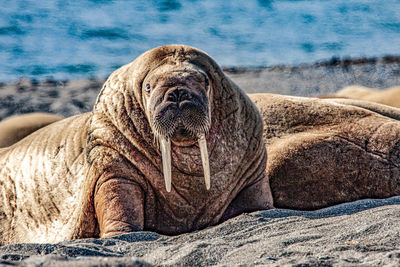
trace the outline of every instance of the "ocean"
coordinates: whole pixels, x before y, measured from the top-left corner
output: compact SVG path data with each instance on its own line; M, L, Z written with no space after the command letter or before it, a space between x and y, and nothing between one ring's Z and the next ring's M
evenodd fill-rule
M288 64L311 63L336 57L340 58L355 57L371 57L400 54L400 0L258 0L236 1L210 0L150 0L146 1L100 0L43 1L29 0L0 0L0 81L4 82L26 77L40 80L49 78L58 79L80 79L94 77L104 78L118 67L131 61L146 50L165 44L187 44L206 51L223 67L255 67Z

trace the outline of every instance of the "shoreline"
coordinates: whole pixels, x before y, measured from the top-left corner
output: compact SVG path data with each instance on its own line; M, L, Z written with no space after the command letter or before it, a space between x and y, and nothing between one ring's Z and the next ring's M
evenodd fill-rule
M310 97L327 94L331 94L346 86L357 85L381 89L400 85L400 56L389 56L378 58L334 59L310 64L288 65L280 65L262 68L245 68L239 67L223 68L224 72L247 93L271 93ZM91 78L80 80L54 80L50 79L39 81L32 79L21 78L17 81L6 83L0 83L0 120L12 115L33 112L48 112L58 114L66 117L90 111L105 80L101 78Z
M247 73L258 73L269 70L272 71L283 71L291 69L306 69L322 67L348 67L352 65L379 64L387 64L400 63L400 55L390 54L389 55L365 57L341 57L333 56L332 58L308 63L288 64L279 64L267 66L224 66L220 66L223 71L229 74L233 75ZM105 81L108 77L100 77L90 76L85 78L59 79L54 78L49 75L49 77L40 79L31 78L21 75L18 79L7 81L0 81L0 87L9 84L15 83L21 80L30 80L33 84L37 84L45 82L57 82L80 81L84 80L97 81Z

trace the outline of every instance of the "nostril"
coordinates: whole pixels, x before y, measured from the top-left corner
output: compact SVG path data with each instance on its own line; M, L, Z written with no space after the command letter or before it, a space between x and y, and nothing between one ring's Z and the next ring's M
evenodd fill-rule
M189 93L185 90L180 90L180 92L178 98L179 102L186 101L184 100L189 100L190 98L190 97Z
M191 97L187 90L185 89L177 89L168 93L166 100L166 101L175 102L179 103L180 102L187 100L189 100Z
M177 91L179 90L175 90L173 91L168 93L167 98L166 100L172 102L177 102L178 98L178 93Z

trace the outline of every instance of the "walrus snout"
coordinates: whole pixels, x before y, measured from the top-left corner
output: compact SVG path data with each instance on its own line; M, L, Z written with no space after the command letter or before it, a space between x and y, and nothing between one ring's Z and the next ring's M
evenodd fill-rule
M171 144L182 147L190 147L194 149L200 149L200 153L204 174L206 188L210 190L210 170L206 136L211 126L209 94L211 87L206 74L199 70L196 66L189 64L178 66L165 65L157 68L149 74L142 83L142 88L148 117L155 139L159 141L159 146L161 151L162 165L167 193L171 191L172 172L171 171ZM198 142L198 146L194 145Z
M201 134L206 134L210 126L210 120L207 107L203 104L187 100L178 104L167 102L162 104L155 113L153 119L153 124L154 134L157 136L162 136L170 138L177 143L181 141L197 140L198 136Z
M210 190L210 171L208 155L207 144L205 136L209 129L210 125L210 121L208 109L208 100L201 101L188 92L184 92L184 90L174 90L166 94L166 100L160 104L161 108L154 118L154 128L159 139L162 157L163 171L167 193L171 191L171 183L172 179L171 168L171 141L176 145L184 146L191 145L198 141L200 150L206 188Z
M173 88L173 89L168 91L166 95L166 101L172 102L177 104L179 107L179 104L185 101L189 101L192 99L192 95L187 88Z
M159 96L160 100L152 112L152 125L156 136L162 136L170 138L176 143L184 143L190 141L196 141L201 134L206 134L210 126L209 109L209 104L208 99L204 91L190 89L189 86L175 86L166 90L164 94Z

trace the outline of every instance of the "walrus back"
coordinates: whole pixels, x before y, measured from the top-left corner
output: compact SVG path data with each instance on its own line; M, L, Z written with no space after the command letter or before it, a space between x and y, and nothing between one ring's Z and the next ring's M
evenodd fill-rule
M344 88L333 94L329 95L323 95L318 98L334 98L351 99L368 101L382 104L398 108L400 108L400 86L393 87L382 90L375 89L362 86L355 85L349 86Z
M396 119L400 110L376 103L354 100L320 99L267 94L252 94L251 98L259 109L264 121L264 138L266 143L268 156L267 171L270 181L275 207L308 210L316 209L365 198L384 198L400 195L400 156L399 152L400 140L400 121Z
M7 118L0 122L0 148L9 146L19 141L25 137L39 129L64 118L56 114L42 113L28 113L30 114L17 115Z
M80 215L82 188L83 181L86 176L85 170L86 158L85 148L89 122L91 114L87 113L56 122L38 130L14 145L0 150L0 245L18 242L55 242L70 238Z

